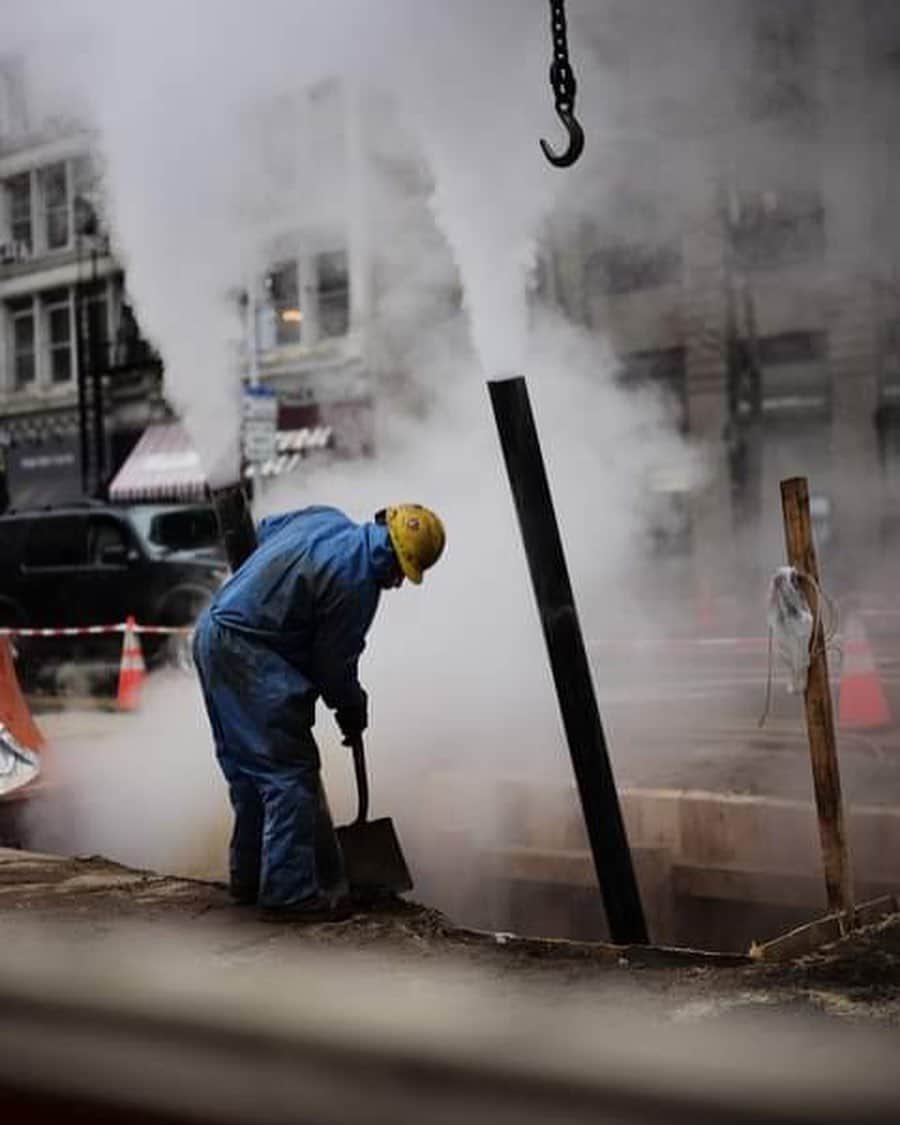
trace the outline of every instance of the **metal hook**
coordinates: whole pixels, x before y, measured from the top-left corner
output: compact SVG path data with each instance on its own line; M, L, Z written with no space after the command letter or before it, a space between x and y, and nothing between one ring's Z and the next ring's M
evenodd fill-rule
M557 113L568 134L569 141L567 150L559 154L555 153L546 140L540 139L540 146L547 160L556 167L568 167L575 163L583 151L584 143L584 131L572 113L558 108Z

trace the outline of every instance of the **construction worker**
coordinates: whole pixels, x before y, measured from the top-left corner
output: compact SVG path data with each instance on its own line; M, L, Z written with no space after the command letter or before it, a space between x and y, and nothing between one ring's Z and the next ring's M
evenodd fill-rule
M335 508L315 507L264 519L259 526L257 548L219 591L196 625L194 651L220 766L227 780L235 821L230 847L230 892L238 903L258 903L267 919L327 921L348 916L340 854L320 782L320 756L312 733L318 697L333 711L346 744L367 728L367 696L358 679L358 662L383 589L399 587L405 578L416 584L441 555L445 541L444 527L435 513L419 505L405 504L379 511L373 521L358 525Z

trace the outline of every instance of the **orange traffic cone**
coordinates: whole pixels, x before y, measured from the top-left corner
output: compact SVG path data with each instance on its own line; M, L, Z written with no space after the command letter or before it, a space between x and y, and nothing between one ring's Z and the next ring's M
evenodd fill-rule
M839 726L850 729L876 729L891 725L891 715L883 687L861 618L853 615L848 621L843 647L843 658L839 700Z
M38 751L44 747L44 738L33 719L20 687L16 673L9 641L7 637L0 637L0 720L21 744L31 750Z
M138 634L135 630L135 620L133 616L128 616L124 633L117 696L117 706L120 711L133 711L139 708L141 690L146 673L146 669L143 658Z

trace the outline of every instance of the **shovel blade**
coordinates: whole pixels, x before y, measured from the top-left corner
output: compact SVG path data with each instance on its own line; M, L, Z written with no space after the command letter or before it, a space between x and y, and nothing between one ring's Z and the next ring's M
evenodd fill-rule
M412 889L413 883L391 819L381 818L340 827L336 830L343 858L347 878L352 891L376 894L383 892L401 893Z

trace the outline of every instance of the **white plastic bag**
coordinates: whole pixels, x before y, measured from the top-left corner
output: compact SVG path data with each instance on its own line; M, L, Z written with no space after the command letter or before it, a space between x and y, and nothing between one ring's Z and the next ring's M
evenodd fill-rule
M769 587L767 616L771 640L778 655L787 668L789 676L787 686L789 692L801 693L806 689L810 659L810 643L814 627L814 618L802 589L799 574L794 567L785 566L779 568L772 577Z

